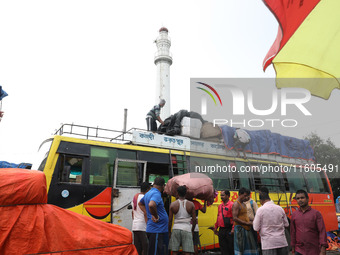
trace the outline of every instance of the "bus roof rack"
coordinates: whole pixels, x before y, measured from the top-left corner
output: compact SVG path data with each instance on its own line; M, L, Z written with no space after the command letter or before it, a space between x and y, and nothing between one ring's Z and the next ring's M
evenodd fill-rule
M204 153L232 157L236 158L237 154L235 150L231 150L227 149L222 141L218 143L205 140L201 140L183 136L170 136L137 128L131 128L127 132L101 128L79 125L73 124L62 124L60 128L56 130L55 135L68 135L72 137L79 137L92 140L117 143L126 144L130 144L178 150L187 151L194 153ZM249 159L263 161L261 162L272 161L283 162L288 164L301 165L309 163L313 163L312 161L298 158L289 158L276 155L246 153Z
M85 126L81 125L73 124L62 124L60 128L59 129L55 131L54 135L66 135L79 137L87 139L91 139L109 142L115 141L118 142L130 142L130 140L127 136L131 134L130 130L126 131L126 132L96 127Z

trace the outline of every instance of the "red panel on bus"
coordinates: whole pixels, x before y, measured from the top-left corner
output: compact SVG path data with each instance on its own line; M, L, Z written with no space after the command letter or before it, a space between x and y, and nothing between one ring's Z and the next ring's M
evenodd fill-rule
M103 191L95 197L84 203L84 206L87 212L93 217L97 219L103 219L107 217L110 214L111 210L111 201L112 189L113 188L109 187Z

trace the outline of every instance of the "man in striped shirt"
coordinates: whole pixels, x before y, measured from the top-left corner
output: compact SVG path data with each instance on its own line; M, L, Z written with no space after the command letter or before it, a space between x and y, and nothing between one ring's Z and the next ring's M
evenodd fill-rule
M147 114L146 118L147 126L147 130L150 131L157 131L157 125L156 120L157 120L162 124L164 124L163 120L160 117L160 109L165 106L166 101L163 99L161 99L159 104L154 106Z

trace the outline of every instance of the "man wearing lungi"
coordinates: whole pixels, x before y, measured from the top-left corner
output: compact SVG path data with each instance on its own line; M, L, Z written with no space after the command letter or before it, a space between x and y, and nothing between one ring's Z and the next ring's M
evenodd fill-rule
M234 225L235 225L234 230L234 249L235 255L258 255L257 246L254 236L251 231L250 231L252 227L252 223L249 219L247 212L247 206L243 203L249 200L250 194L250 190L244 188L240 188L239 193L238 199L234 202L232 210Z

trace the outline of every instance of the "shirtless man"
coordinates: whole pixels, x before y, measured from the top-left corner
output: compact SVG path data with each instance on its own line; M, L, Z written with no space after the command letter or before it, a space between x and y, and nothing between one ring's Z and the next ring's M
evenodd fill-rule
M252 223L249 219L247 212L247 206L243 203L249 200L250 194L250 190L244 188L240 188L238 198L236 202L234 202L232 210L234 225L235 225L234 230L234 250L235 254L241 255L246 254L252 254L256 255L258 254L256 241L251 231L250 231L252 227Z

